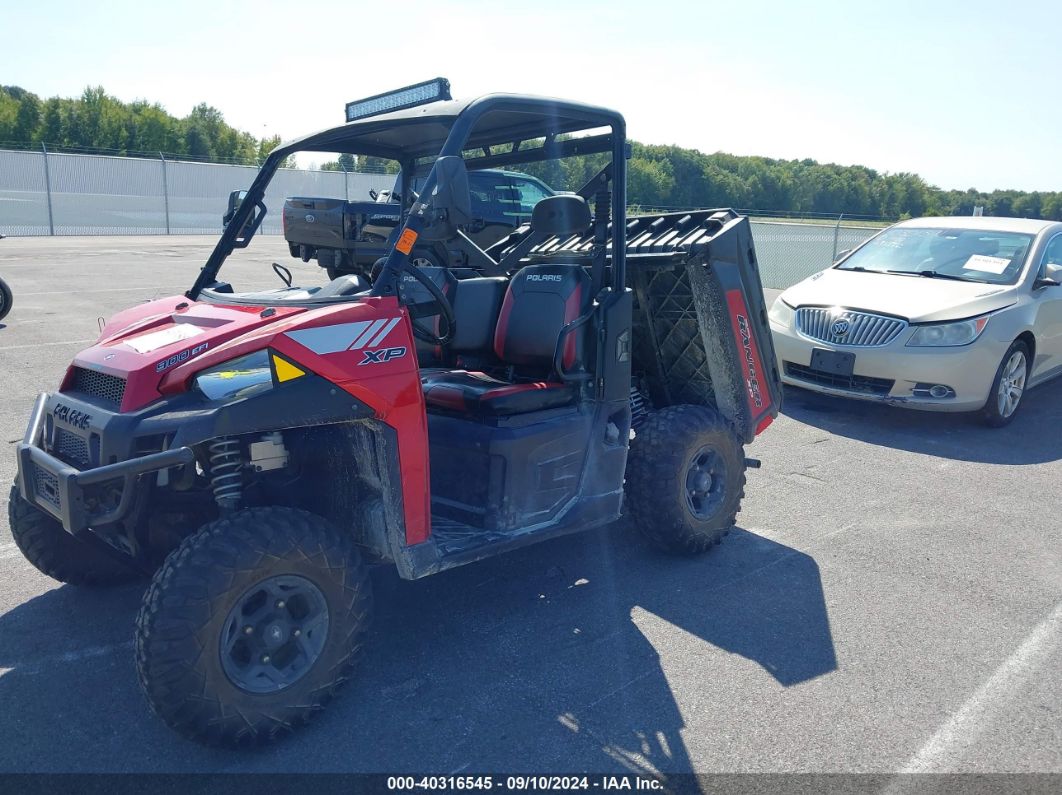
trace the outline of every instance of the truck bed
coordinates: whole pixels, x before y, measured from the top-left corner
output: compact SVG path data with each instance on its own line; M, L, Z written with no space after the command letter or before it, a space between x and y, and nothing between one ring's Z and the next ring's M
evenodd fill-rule
M380 256L381 246L398 223L402 207L398 203L378 202L348 202L342 199L311 197L291 197L286 200L283 210L284 234L289 243L312 248L337 249L356 252L360 244L370 247L376 256Z

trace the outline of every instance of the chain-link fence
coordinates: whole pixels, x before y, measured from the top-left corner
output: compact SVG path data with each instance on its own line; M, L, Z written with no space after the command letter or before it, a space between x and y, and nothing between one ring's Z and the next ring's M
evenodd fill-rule
M257 172L256 167L129 157L0 150L0 233L10 235L171 234L219 234L229 191L248 187ZM751 221L764 287L784 288L831 264L839 252L855 246L880 230L876 227L842 225L839 220L798 223L758 220ZM261 231L268 234L281 234L281 208L285 197L306 196L368 200L370 188L378 191L392 187L393 175L281 169L267 188L266 205L270 210Z
M752 220L751 225L763 286L769 288L784 289L831 265L841 252L855 247L881 230L881 227L851 226L842 225L839 220L831 224L821 223L791 223L772 221Z
M256 167L127 157L0 150L0 233L7 235L208 234L220 232L229 191L248 187L258 171ZM369 189L383 190L392 187L394 175L281 169L271 182L266 195L267 216L261 231L270 234L281 234L280 210L286 197L296 195L369 201Z

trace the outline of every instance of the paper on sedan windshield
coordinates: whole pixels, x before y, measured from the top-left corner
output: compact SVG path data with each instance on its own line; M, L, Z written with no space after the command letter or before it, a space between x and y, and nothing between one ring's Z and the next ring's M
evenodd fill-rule
M972 255L962 267L966 270L970 270L990 273L998 275L1003 273L1010 263L1010 259L983 255Z

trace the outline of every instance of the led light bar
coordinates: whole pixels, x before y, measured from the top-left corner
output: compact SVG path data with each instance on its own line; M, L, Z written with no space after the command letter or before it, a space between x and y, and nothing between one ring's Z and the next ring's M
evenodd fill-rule
M438 101L451 99L449 80L440 77L392 91L353 101L346 104L346 122Z

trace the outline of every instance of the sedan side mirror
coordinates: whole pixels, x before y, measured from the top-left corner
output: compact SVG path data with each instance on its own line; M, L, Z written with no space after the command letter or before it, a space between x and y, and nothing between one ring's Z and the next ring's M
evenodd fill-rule
M1044 275L1036 279L1033 285L1033 289L1039 289L1045 287L1062 285L1062 264L1049 263L1044 266Z
M834 264L845 258L847 255L851 253L852 249L850 248L838 252L834 258Z

